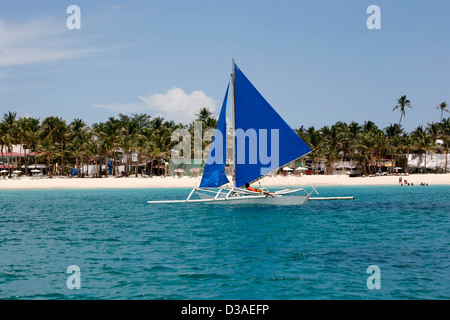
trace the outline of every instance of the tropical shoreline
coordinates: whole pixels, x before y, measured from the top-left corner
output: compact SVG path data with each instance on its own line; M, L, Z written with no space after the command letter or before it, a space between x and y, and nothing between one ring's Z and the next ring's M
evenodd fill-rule
M17 179L0 180L0 190L15 189L23 190L28 189L94 189L149 188L187 188L198 187L202 177L139 177L117 178L113 177L105 178L73 178L63 177L43 178L38 179L26 177L22 177ZM368 186L399 185L399 178L402 177L402 181L406 181L418 186L422 183L430 185L450 185L450 174L413 174L406 176L394 176L352 177L345 175L333 175L327 176L321 175L301 176L280 176L266 177L255 183L257 187L274 187L307 186L313 185L320 186Z

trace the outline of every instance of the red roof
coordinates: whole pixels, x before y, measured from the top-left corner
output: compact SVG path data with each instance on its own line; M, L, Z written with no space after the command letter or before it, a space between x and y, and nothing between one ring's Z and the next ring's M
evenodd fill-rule
M24 157L28 155L30 156L34 156L37 154L34 152L32 152L28 154L20 154L16 152L11 152L13 153L3 153L3 156L6 157L12 157L10 156L17 157L19 156ZM38 155L42 155L45 153L41 153ZM1 152L0 155L1 157Z
M0 155L7 156L19 156L19 153L13 152L11 153L5 153L1 154L0 152Z

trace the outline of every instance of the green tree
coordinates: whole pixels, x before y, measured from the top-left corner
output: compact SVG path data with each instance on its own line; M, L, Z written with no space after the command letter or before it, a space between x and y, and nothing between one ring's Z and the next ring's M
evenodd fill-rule
M64 119L57 117L51 116L44 119L42 123L42 130L41 130L43 138L49 138L52 143L59 146L59 150L58 154L60 158L60 162L59 173L64 175L64 156L67 140L69 136L69 132L68 127Z
M53 160L57 154L57 144L53 143L53 142L50 137L51 136L46 136L45 138L41 140L39 146L38 144L38 148L39 152L43 154L47 161L48 173L50 178L52 178L53 174Z
M400 119L398 124L400 125L401 123L402 118L406 116L405 108L408 107L412 109L413 108L411 105L411 101L406 98L406 95L404 95L397 99L397 104L393 109L393 111L397 109L400 109L401 114Z
M25 167L25 174L27 175L28 173L29 161L31 151L34 153L34 164L37 165L38 155L37 151L40 139L41 132L40 119L38 118L26 118L26 125L24 135L24 142L27 146L30 151L30 153L26 154L25 159L26 162Z
M440 131L439 138L442 139L442 149L445 154L445 161L444 172L447 173L448 161L448 156L450 145L450 118L446 118L448 119L442 119L439 125L440 126L439 131Z
M432 152L434 149L434 144L432 139L430 135L427 131L428 130L424 130L422 126L420 126L416 128L414 132L412 132L412 136L414 140L416 150L424 154L424 168L425 174L427 171L427 154L428 152Z
M16 136L17 128L17 122L16 117L18 113L9 111L3 115L2 127L0 139L0 143L2 150L2 158L4 159L3 149L4 147L6 152L10 151L12 152L13 145L15 144L17 140ZM9 174L7 175L11 176L12 172L12 153L9 157L10 161L8 168Z
M445 101L443 102L436 108L441 110L441 116L440 120L442 123L443 117L443 113L446 112L450 112L448 109L447 111L447 105Z

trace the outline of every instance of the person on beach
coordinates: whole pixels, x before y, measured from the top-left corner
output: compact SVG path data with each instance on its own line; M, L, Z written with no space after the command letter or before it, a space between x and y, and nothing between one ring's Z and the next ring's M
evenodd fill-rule
M402 177L399 177L399 184L402 184Z
M274 199L274 196L269 192L265 192L260 189L256 189L252 187L247 183L248 184L245 184L246 189L250 191L262 193L264 193L264 194L272 196Z

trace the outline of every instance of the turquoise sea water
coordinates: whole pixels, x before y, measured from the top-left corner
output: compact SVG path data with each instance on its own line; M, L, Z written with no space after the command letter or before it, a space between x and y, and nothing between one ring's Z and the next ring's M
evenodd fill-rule
M393 186L389 187L319 187L320 196L356 196L354 201L312 202L305 206L287 207L200 205L148 205L146 200L183 199L189 194L189 189L58 190L0 191L0 298L9 299L284 299L450 299L450 186L406 187ZM81 289L69 290L66 285L67 268L72 264L81 268ZM367 268L372 265L379 266L381 289L368 290L367 285Z

